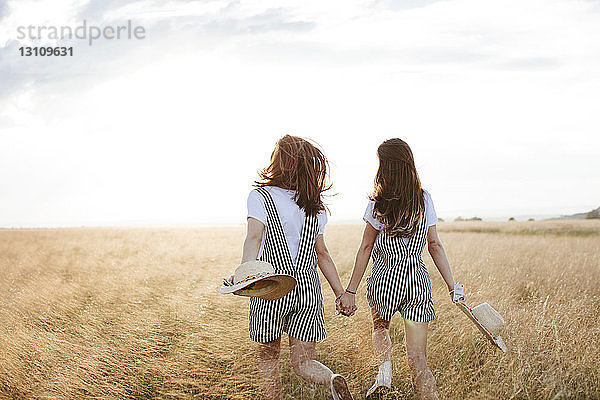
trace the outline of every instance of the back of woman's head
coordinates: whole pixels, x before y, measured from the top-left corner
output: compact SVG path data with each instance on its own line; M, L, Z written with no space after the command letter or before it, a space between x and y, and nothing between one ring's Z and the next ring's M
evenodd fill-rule
M424 196L416 169L412 152L407 143L400 139L394 138L384 141L378 148L379 166L375 180L375 188L369 199L375 201L373 216L384 224L384 230L388 235L396 237L410 237L415 233L421 216L424 212Z
M256 182L256 186L274 186L295 191L294 201L308 215L314 216L325 209L322 198L322 193L332 187L328 183L328 162L321 150L305 139L290 135L286 135L278 141L272 154L270 164L259 173L260 180Z

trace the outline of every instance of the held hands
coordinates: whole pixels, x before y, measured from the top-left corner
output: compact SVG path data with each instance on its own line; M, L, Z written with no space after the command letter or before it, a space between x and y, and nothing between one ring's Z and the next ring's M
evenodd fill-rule
M349 317L353 315L357 309L355 302L355 295L347 292L346 291L336 299L336 310L341 314L345 316Z

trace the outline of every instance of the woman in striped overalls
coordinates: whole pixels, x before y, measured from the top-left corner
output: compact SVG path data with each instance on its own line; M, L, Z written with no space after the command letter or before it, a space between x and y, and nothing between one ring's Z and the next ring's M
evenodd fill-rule
M372 273L367 279L367 296L374 322L373 342L375 353L380 365L375 384L367 391L367 397L391 386L392 369L391 364L391 342L389 334L390 319L398 311L404 320L407 355L417 392L422 399L438 399L435 379L426 363L426 345L428 322L436 318L432 301L430 277L421 256L426 243L433 260L448 287L452 299L454 283L449 263L436 230L437 218L429 192L422 190L410 147L400 139L389 139L378 147L379 166L375 181L375 188L364 216L366 222L362 242L356 257L353 273L345 293L338 301L338 309L346 315L353 315L355 308L355 294L371 256L373 260Z
M326 246L323 235L327 217L321 194L330 187L326 184L327 173L327 160L321 151L306 140L288 135L279 140L271 157L271 164L260 173L261 179L248 197L248 220L247 234L244 244L242 262L259 259L271 263L277 272L294 276L298 282L294 290L279 300L270 301L254 297L250 299L249 324L250 338L258 343L259 371L262 395L266 399L281 399L282 393L278 362L282 332L288 333L291 352L291 361L295 372L308 381L330 386L334 399L352 400L345 379L314 359L316 342L325 338L323 301L317 268L317 264L337 297L344 293L337 270Z

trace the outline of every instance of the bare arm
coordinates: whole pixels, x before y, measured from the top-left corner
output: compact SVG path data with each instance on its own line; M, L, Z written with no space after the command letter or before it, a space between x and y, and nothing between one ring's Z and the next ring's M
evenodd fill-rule
M353 272L350 280L348 284L347 289L352 292L356 292L359 285L363 277L370 258L371 254L378 232L371 224L367 222L363 234L362 241L357 253L355 260Z
M362 241L357 253L355 260L353 272L346 291L339 300L337 305L340 312L348 316L352 315L356 309L355 300L355 294L360 283L363 277L370 258L371 254L378 232L371 224L367 222L363 234Z
M318 264L321 271L331 287L336 297L337 297L344 293L344 290L340 280L339 275L334 262L331 257L328 249L325 243L323 235L322 234L317 236L315 244L315 248L318 258Z
M252 261L257 259L265 227L263 223L253 218L248 218L247 232L243 247L242 263L249 261Z
M437 268L448 287L448 291L452 291L454 288L454 281L450 265L443 246L438 235L436 225L428 227L427 237L428 247L428 251L432 258Z

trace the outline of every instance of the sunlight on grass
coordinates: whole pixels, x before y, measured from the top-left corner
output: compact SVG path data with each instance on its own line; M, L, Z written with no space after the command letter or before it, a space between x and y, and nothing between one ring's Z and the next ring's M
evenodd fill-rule
M255 347L247 335L247 299L217 294L222 277L227 277L239 262L244 228L164 229L120 229L0 230L0 398L250 399L258 396ZM598 223L553 221L546 222L500 223L470 222L441 224L440 230L457 282L464 283L470 305L487 301L505 317L507 355L493 349L449 299L446 289L428 255L424 256L432 277L433 296L438 317L430 326L428 349L429 363L444 399L600 398L600 243ZM350 319L335 314L334 297L326 283L323 287L328 338L317 345L318 358L335 371L346 375L356 399L362 399L378 368L371 347L371 325L363 282L359 289L357 314ZM359 226L328 226L326 239L345 283L348 279L363 227ZM405 358L403 324L397 315L392 321L394 388L386 399L415 398ZM328 399L328 390L302 382L290 368L287 338L283 344L281 365L285 399Z

